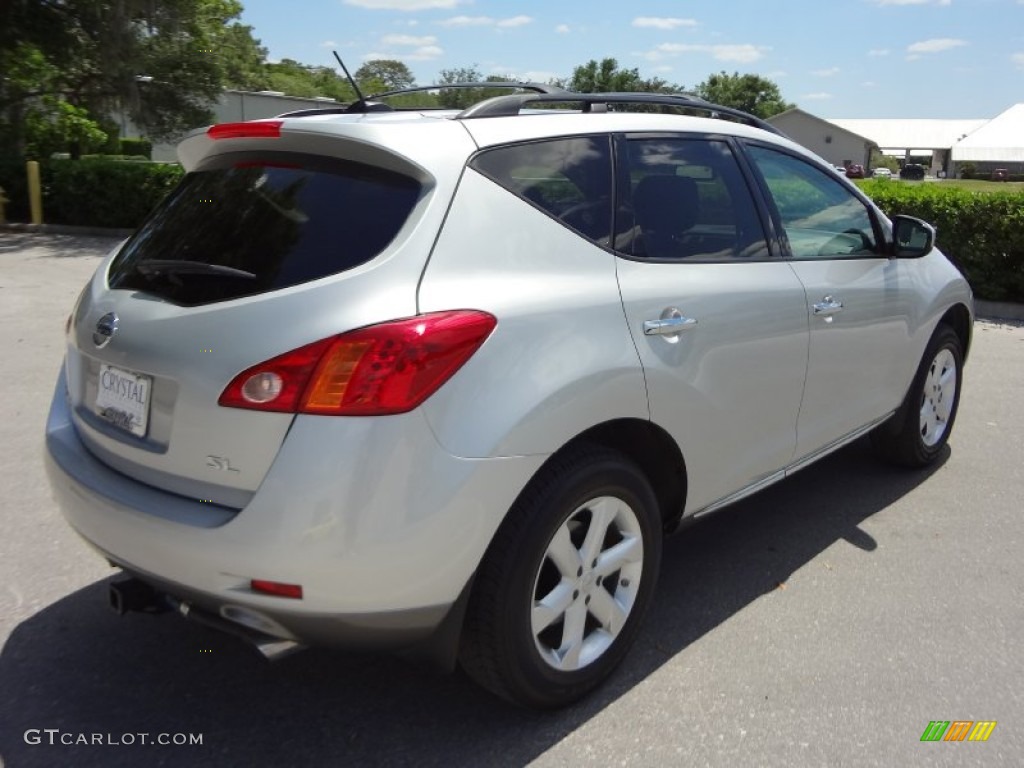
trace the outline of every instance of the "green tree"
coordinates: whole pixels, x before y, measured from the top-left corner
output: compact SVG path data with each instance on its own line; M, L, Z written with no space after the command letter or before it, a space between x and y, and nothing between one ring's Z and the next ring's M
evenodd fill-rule
M696 87L696 94L713 103L738 109L762 118L771 117L796 106L783 100L779 87L771 80L752 74L740 75L737 71L730 75L724 71L711 75Z
M605 58L600 61L592 60L574 68L572 77L566 82L557 83L573 91L583 93L628 92L677 93L682 92L682 87L656 77L644 79L637 68L629 69L620 68L616 58Z
M440 105L445 108L454 109L464 109L481 100L482 100L482 89L446 89L442 87L438 92L437 98ZM484 82L484 77L475 64L468 67L461 67L441 70L439 79L435 81L439 86L461 83Z
M400 61L388 59L369 60L356 70L353 76L365 95L415 86L415 77L407 65Z
M330 67L305 65L291 59L284 59L279 62L266 65L268 86L271 90L280 91L292 96L309 97L325 96L341 101L350 101L355 99L355 93L345 79L339 75Z
M216 51L222 70L224 87L233 89L254 91L269 88L269 83L266 62L267 51L253 35L251 27L236 22L226 27Z
M123 110L153 138L170 137L210 120L209 107L225 84L247 85L258 79L258 64L263 54L248 28L233 22L243 8L237 0L117 0L12 0L0 5L0 116L7 141L19 148L24 146L24 116L38 99L51 96L87 113L93 119Z
M27 110L25 116L26 142L26 157L44 159L56 152L69 151L73 159L78 159L81 154L98 150L108 141L108 135L98 123L90 118L85 110L53 96L45 96Z

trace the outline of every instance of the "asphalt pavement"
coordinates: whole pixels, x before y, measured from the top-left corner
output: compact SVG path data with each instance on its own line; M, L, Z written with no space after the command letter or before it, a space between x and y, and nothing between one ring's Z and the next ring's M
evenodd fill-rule
M608 684L575 708L553 713L523 712L487 695L460 674L442 677L402 659L309 650L270 665L242 643L171 616L116 616L106 608L106 582L115 574L65 526L47 489L41 460L44 419L61 359L64 322L78 292L113 239L0 232L0 358L5 376L0 417L0 764L8 766L297 766L301 765L514 766L1020 766L1024 765L1024 501L1024 326L979 321L965 374L960 414L949 446L937 466L925 472L904 472L876 462L864 440L668 540L656 601L633 652ZM922 733L932 721L996 721L988 742L921 742ZM202 744L152 745L148 740L195 740Z

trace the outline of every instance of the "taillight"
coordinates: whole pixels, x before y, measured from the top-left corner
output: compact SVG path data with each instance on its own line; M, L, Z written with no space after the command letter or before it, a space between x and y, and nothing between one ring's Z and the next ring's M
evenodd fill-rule
M279 120L266 120L262 121L224 123L211 126L207 131L208 137L213 140L235 138L280 138L283 121Z
M445 383L472 355L492 332L498 321L490 314L472 309L428 314L366 327L302 347L245 370L233 379L219 398L219 405L269 411L350 416L395 414L413 410Z
M301 585L288 584L265 580L253 579L250 582L250 588L255 592L273 596L295 599L302 599L303 595L303 590Z

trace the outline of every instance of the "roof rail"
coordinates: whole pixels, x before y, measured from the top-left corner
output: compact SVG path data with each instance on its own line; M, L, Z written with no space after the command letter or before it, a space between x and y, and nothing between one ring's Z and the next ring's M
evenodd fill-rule
M608 105L623 104L653 105L689 109L708 113L710 117L727 117L778 135L784 135L779 129L762 119L740 110L711 103L696 95L635 92L598 93L578 93L559 90L550 93L518 94L499 96L479 102L458 114L456 119L472 119L488 117L515 116L527 105L551 103L579 103L583 113L607 111Z
M372 100L421 92L455 89L510 89L525 90L544 95L569 93L563 89L549 84L523 81L486 81L416 86L374 94L358 100L348 105L322 108L310 108L283 113L276 117L297 117L328 114L359 114L371 112L388 112L397 109L387 104ZM434 107L414 107L418 110L436 108ZM440 110L446 107L435 107Z
M417 86L378 93L367 97L368 100L420 92L455 89L485 89L498 88L528 90L538 94L559 94L568 92L560 87L541 83L525 81L485 81L483 82L466 82Z

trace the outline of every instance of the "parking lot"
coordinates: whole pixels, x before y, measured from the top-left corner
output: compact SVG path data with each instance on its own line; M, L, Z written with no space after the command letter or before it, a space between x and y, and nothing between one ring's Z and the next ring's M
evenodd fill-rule
M876 463L865 440L667 540L657 598L636 646L611 682L576 708L554 713L522 712L484 694L460 674L444 677L400 659L309 650L270 665L240 642L173 617L117 616L106 608L106 582L115 574L66 527L48 493L42 466L42 430L62 352L64 322L78 292L113 239L0 232L0 347L6 375L0 407L0 692L0 764L9 766L246 765L830 766L1024 766L1024 500L1024 326L979 320L965 373L961 409L949 448L935 468L914 474ZM932 720L997 721L988 742L921 743L921 735ZM201 734L202 744L157 747L124 735ZM46 731L102 736L104 743L49 744ZM37 744L25 731L42 733Z

